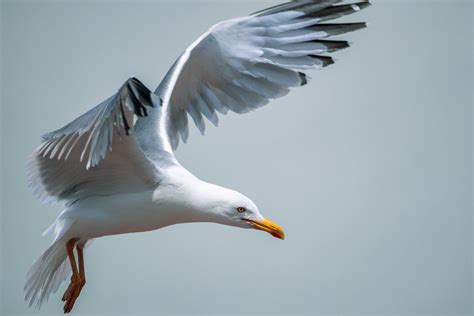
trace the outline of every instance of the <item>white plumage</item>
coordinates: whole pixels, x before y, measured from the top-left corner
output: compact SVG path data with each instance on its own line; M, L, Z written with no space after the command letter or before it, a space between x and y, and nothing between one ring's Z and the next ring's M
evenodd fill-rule
M216 24L200 37L179 57L157 89L153 93L135 78L129 79L114 95L59 130L44 135L42 144L33 154L28 164L29 183L36 196L43 202L63 204L65 208L47 232L54 231L55 237L51 246L33 265L28 273L25 289L25 298L30 305L41 306L70 273L72 261L66 245L70 242L80 250L87 241L102 236L152 230L179 223L192 222L213 222L245 228L258 228L283 239L283 232L280 227L263 218L254 203L240 193L205 182L197 178L179 164L173 153L180 141L187 142L190 118L202 134L205 130L205 119L217 126L219 114L249 112L267 104L269 100L287 95L291 88L307 84L308 79L302 71L323 68L333 63L332 57L323 54L349 47L346 41L324 39L330 36L337 35L365 27L365 23L348 23L334 24L322 22L355 12L369 5L367 1L339 5L337 0L301 0L280 5L246 17L233 19ZM65 312L70 312L80 291L79 278L73 267L72 292L65 294Z

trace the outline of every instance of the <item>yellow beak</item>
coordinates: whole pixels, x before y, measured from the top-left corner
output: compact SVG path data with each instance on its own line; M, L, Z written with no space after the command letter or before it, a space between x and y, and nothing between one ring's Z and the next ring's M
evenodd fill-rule
M285 234L282 228L278 225L269 220L264 218L263 220L244 219L247 221L253 224L255 229L261 230L269 233L273 236L280 239L284 240L285 236Z

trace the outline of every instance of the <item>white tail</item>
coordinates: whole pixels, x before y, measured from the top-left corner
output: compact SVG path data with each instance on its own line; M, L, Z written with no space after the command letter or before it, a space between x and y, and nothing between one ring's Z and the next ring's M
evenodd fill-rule
M33 264L28 271L24 288L25 294L25 301L31 306L35 306L39 309L43 303L47 302L50 294L56 292L61 284L67 277L70 271L70 265L67 259L65 232L70 228L72 223L61 220L61 214L58 218L45 233L54 231L56 235L52 244Z

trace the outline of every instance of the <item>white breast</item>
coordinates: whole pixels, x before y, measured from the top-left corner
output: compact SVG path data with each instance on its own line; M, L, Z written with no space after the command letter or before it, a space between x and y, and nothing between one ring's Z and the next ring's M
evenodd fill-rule
M106 196L100 196L92 197L78 201L64 211L61 216L74 220L73 226L77 236L83 239L88 239L111 235L154 230L167 226L179 223L193 221L193 217L189 215L192 211L183 203L180 203L175 200L171 200L164 198L156 199L157 192L153 191L149 191L131 194L122 194Z

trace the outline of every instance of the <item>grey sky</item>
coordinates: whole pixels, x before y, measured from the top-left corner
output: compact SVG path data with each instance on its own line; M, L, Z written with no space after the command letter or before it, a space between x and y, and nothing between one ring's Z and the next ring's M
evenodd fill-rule
M310 84L256 112L241 116L231 114L221 120L219 128L209 128L203 138L193 128L187 145L179 147L178 156L183 165L203 179L238 190L254 199L264 214L284 227L288 238L281 242L263 233L210 224L180 225L149 233L98 239L86 252L88 283L74 311L75 315L468 315L472 314L472 114L473 96L472 1L381 1L349 20L370 22L368 29L345 36L354 46L335 55L338 63L320 72L312 72ZM50 240L39 237L61 210L38 204L26 186L24 166L28 155L39 143L39 135L62 126L113 93L128 77L135 76L154 89L179 54L214 22L252 12L279 2L271 1L220 2L216 1L97 1L4 1L1 6L2 44L2 94L1 116L2 150L1 279L1 315L61 315L60 293L56 294L38 314L23 303L24 276L31 263L46 247Z

